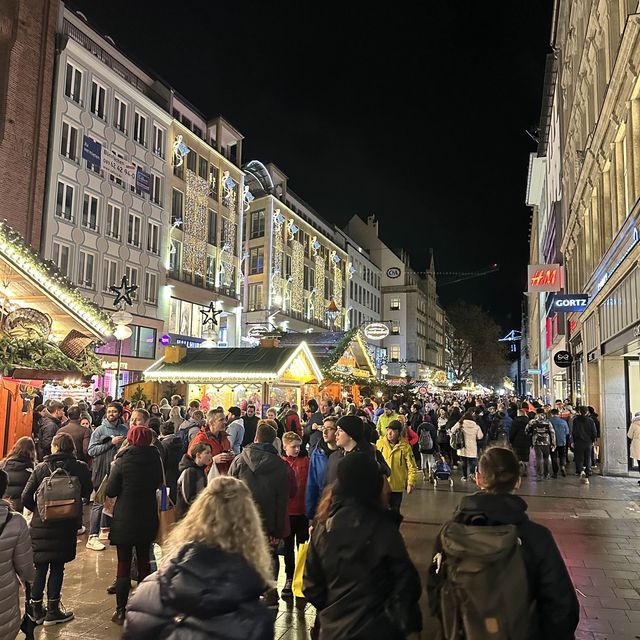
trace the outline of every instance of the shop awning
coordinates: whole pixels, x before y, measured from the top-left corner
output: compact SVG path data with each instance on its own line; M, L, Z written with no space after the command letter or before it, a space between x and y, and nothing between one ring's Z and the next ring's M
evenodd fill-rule
M183 356L179 362L169 362L167 355L155 363L143 373L145 380L163 382L179 382L199 384L212 383L265 382L287 382L301 384L313 381L321 382L322 374L306 343L302 343L295 347L283 348L258 347L254 348L211 348L183 349Z

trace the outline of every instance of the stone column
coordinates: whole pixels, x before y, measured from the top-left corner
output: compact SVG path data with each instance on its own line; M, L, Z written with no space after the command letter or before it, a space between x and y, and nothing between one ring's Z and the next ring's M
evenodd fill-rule
M600 376L601 380L600 391L602 413L601 414L601 441L602 471L604 475L611 475L628 476L628 457L626 433L627 429L626 389L625 380L625 368L624 357L605 357L600 362Z

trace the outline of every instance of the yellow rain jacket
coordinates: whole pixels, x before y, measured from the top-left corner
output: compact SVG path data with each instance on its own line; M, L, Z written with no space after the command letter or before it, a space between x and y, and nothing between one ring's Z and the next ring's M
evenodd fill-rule
M414 486L416 482L417 468L412 449L408 442L401 437L400 441L393 446L385 436L379 438L377 445L377 449L381 452L391 471L391 475L388 479L392 492L405 492L408 486Z

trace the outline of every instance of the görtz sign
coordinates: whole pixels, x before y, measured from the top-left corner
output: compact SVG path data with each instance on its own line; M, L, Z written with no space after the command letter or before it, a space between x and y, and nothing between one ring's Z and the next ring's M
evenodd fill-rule
M555 294L553 298L552 307L555 312L560 313L581 312L585 311L589 303L589 296L586 294Z

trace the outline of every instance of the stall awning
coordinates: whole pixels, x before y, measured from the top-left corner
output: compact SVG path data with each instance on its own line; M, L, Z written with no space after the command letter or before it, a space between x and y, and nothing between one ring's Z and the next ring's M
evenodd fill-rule
M208 348L186 349L184 357L178 362L168 362L163 358L156 362L143 373L145 379L151 381L182 382L200 384L210 383L267 382L285 382L301 384L314 380L318 382L322 379L322 375L307 345L303 342L296 347L282 348Z

